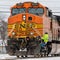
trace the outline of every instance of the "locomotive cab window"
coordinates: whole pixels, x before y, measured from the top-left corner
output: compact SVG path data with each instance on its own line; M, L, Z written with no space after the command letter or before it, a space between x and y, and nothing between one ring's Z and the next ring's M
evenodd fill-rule
M13 8L12 11L12 15L15 15L21 13L25 13L26 11L26 9L24 8Z
M44 9L42 8L30 8L28 9L28 13L29 13L37 15L43 15L44 11Z

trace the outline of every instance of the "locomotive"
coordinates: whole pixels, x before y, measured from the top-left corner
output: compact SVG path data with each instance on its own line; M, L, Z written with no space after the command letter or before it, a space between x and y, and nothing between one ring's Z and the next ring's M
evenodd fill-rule
M55 28L59 26L58 25L57 21L53 16L52 11L48 8L39 3L29 2L25 2L23 3L18 3L15 5L11 7L11 14L9 18L8 19L8 33L7 48L7 53L11 55L16 55L17 57L22 56L28 57L26 56L29 55L34 55L36 58L36 54L38 57L40 54L40 50L39 45L41 41L40 40L40 36L41 38L46 31L49 35L49 40L48 45L50 48L50 49L49 53L50 53L52 49L52 45L51 41L54 40L58 39L57 38L58 32L57 30L59 29ZM49 55L47 54L48 52L49 48L45 48L48 49L46 52L46 55Z

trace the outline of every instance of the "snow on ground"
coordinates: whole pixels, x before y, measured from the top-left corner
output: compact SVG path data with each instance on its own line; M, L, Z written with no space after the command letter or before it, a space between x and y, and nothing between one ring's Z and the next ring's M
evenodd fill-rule
M3 59L15 59L17 57L15 56L11 56L7 54L0 54L0 60Z
M21 59L22 60L60 60L60 57L53 57L51 58L35 58L25 59ZM16 60L20 60L20 59L16 59Z
M40 58L26 58L22 59L18 58L15 56L10 56L7 54L0 54L0 60L60 60L60 57L52 57Z

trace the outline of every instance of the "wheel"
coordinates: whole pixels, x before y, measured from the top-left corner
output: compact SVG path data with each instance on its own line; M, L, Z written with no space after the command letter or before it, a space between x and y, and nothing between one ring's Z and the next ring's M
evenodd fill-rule
M41 56L42 57L43 57L42 53Z
M18 54L17 57L18 58L19 58Z
M23 54L21 57L24 58Z
M27 58L27 55L24 56Z

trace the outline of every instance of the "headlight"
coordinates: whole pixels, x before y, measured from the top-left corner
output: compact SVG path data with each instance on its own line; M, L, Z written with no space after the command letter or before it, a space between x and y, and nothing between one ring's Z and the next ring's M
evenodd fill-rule
M23 20L26 20L26 16L24 14L23 16Z
M12 35L15 35L15 32L12 32Z
M31 32L30 34L33 35L35 33Z

